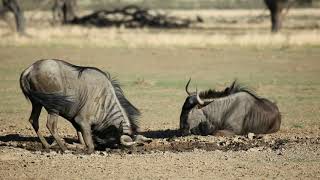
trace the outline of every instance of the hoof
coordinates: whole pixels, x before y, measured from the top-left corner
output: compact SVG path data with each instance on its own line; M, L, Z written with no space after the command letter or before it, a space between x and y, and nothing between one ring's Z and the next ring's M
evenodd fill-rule
M86 153L89 155L93 153L94 152L94 148L88 148Z

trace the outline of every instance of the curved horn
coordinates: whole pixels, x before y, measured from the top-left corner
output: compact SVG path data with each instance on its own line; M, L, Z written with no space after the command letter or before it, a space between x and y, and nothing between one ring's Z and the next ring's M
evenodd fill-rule
M148 138L142 135L136 135L135 137L135 141L133 141L139 144L141 144L145 142L149 143L153 141L152 140L151 138Z
M132 138L130 136L126 135L122 135L120 138L120 143L125 146L129 147L135 144L137 143L135 142L133 142Z
M196 98L198 102L200 105L204 105L204 101L202 101L199 95L199 93L196 87Z
M188 82L187 83L185 87L186 92L188 95L192 94L188 91L188 87L191 80L191 77L190 77Z
M201 99L197 90L197 87L196 90L196 98L198 102L200 105L204 105L206 102L207 104L213 102L214 100L214 98L208 99L201 100L203 99Z

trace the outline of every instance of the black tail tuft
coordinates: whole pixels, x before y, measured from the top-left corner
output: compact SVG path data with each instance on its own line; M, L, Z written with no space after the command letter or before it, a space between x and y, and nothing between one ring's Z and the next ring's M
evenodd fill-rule
M65 108L68 108L73 102L71 98L60 93L43 93L35 91L32 91L32 99L44 106L48 112L55 112L57 113L65 110Z

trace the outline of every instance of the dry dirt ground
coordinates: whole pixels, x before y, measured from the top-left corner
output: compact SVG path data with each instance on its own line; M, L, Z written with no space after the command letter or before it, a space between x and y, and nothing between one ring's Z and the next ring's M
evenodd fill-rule
M161 179L282 179L320 179L320 125L319 121L320 109L320 51L319 47L288 47L283 49L268 47L233 47L229 46L204 49L180 48L95 48L53 47L0 47L0 91L1 95L0 108L0 179ZM72 149L62 154L56 149L44 151L27 119L30 112L30 105L24 98L19 88L18 81L21 71L36 60L43 58L52 58L65 59L75 64L95 66L110 72L118 77L128 98L142 111L141 125L144 135L155 139L150 143L130 148L102 149L89 156L79 149ZM190 75L193 79L191 89L196 86L200 89L213 88L221 89L235 78L252 88L259 94L276 101L283 115L282 127L279 132L271 135L243 136L227 137L199 136L177 137L176 129L178 128L180 109L185 97L184 86ZM75 131L68 122L60 118L58 127L59 133L69 145L76 141ZM41 117L41 129L48 139L53 141L45 127L46 112L43 110Z

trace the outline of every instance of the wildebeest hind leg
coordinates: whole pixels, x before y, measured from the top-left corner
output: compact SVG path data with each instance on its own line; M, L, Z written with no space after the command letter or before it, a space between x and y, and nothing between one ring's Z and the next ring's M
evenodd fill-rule
M56 119L53 124L53 130L56 131L57 131L57 125L58 119ZM51 143L50 147L54 147L54 146L58 145L56 141L55 140Z
M67 149L58 134L56 124L57 126L58 115L54 113L50 113L48 114L47 123L47 127L57 143L63 152L64 151Z
M39 117L41 112L42 106L42 105L32 102L32 111L30 116L29 121L32 125L43 146L47 149L49 149L50 145L48 143L42 135L39 130Z

